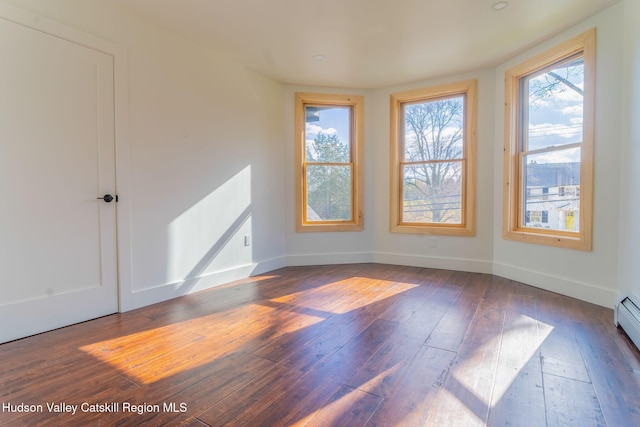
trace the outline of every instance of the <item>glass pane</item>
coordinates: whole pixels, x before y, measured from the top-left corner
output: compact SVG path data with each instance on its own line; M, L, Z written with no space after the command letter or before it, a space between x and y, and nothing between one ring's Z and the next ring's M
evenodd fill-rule
M524 156L524 202L523 223L524 227L543 228L553 230L579 231L580 193L580 148L575 148L555 151L547 153Z
M404 107L404 162L459 159L463 157L464 104L464 95L456 97L406 105Z
M306 221L347 221L352 220L351 195L352 170L350 165L342 166L308 165L306 170L307 188L307 208Z
M462 224L462 161L414 165L403 165L403 204L402 221L409 223L437 223Z
M582 142L583 136L584 62L582 57L571 62L561 65L534 77L528 78L528 128L527 132L528 144L524 151L530 151L543 148Z
M312 162L339 163L350 163L351 128L351 107L341 107L305 106L306 122L305 134L306 144L306 162Z

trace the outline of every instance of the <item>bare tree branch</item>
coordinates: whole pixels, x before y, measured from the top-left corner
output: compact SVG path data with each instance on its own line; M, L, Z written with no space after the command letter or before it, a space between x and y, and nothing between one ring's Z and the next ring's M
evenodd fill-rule
M552 71L549 71L548 74L571 89L583 96L584 96L584 90L577 86L567 79L563 77Z

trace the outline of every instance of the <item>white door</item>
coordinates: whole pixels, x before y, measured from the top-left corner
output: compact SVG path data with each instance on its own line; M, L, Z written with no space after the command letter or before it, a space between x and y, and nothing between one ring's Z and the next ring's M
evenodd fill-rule
M107 194L115 195L114 85L112 56L0 18L0 343L116 312L118 308L116 246L116 200L109 203L97 198Z

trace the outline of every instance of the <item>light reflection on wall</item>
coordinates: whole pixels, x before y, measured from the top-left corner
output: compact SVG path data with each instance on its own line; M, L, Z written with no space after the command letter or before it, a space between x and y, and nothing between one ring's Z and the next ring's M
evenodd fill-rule
M167 283L175 283L208 275L221 270L252 263L251 247L244 247L244 235L251 235L252 230L251 217L251 166L249 165L173 220L168 226L168 260L166 268Z

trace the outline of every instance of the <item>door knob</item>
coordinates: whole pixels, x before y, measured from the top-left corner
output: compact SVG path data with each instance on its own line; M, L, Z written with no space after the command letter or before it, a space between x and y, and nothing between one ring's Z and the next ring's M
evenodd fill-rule
M103 200L108 203L109 203L114 200L114 198L113 196L109 194L105 194L104 197L100 197L96 198L99 199Z

